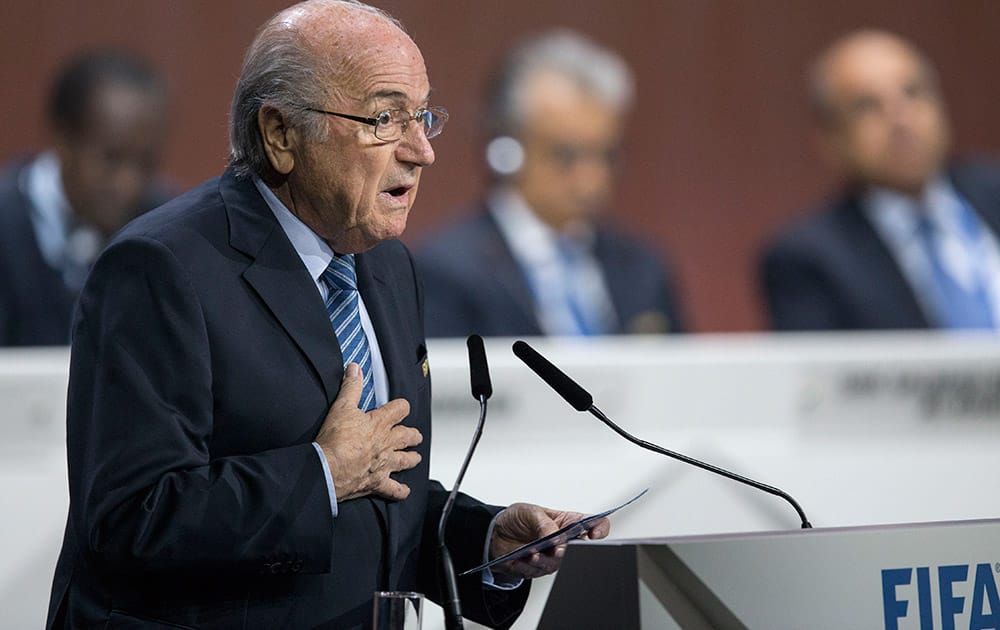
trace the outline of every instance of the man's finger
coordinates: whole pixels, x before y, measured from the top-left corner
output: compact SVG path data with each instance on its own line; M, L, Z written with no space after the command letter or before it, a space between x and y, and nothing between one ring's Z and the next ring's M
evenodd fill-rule
M397 424L407 417L410 411L409 403L404 399L398 398L388 402L371 412L378 420L386 420L393 424Z
M410 488L405 484L400 483L390 478L386 478L374 491L375 494L391 500L402 500L407 498L410 493Z
M421 432L415 428L402 425L396 425L391 432L392 445L398 450L414 447L422 443L423 439Z
M342 384L335 403L348 404L357 407L360 401L364 383L362 372L358 364L351 362L345 368Z
M396 453L398 456L394 467L394 471L399 471L411 469L417 466L422 459L421 455L419 453L408 451L400 451Z
M536 553L525 559L520 559L513 562L505 572L519 577L528 578L535 578L552 573L558 569L560 564L559 560L543 554Z
M595 540L604 538L608 536L610 532L610 522L606 517L598 521L587 533L587 538Z
M536 508L534 511L536 535L535 538L546 536L558 530L560 526L541 508Z

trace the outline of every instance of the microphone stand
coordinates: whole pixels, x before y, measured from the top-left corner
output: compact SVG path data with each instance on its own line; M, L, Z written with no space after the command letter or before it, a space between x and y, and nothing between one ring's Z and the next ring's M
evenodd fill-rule
M451 557L445 542L445 526L456 499L459 487L468 467L475 449L482 435L487 411L487 400L485 395L479 394L480 414L478 424L469 450L461 467L455 483L447 499L439 521L438 532L438 548L441 564L443 591L444 598L442 603L445 615L445 622L447 630L460 630L464 628L456 577Z
M625 439L643 448L695 466L784 499L795 509L801 521L801 528L806 529L812 528L803 510L791 496L782 490L679 453L671 451L633 436L613 422L593 404L593 396L577 383L525 342L518 340L512 345L513 352L519 358L577 411L588 411Z
M445 540L446 524L457 497L458 491L475 450L483 433L487 411L487 400L492 395L492 390L483 340L479 335L471 335L466 339L469 353L471 391L473 398L479 401L480 409L479 420L470 446L452 489L447 498L439 520L437 535L443 608L447 630L462 630L464 626L454 567Z
M803 510L794 498L780 489L757 481L716 466L664 448L633 436L610 420L602 411L592 404L587 410L592 414L625 439L645 449L673 458L744 484L786 500L796 511L801 521L801 529L807 529L812 528Z

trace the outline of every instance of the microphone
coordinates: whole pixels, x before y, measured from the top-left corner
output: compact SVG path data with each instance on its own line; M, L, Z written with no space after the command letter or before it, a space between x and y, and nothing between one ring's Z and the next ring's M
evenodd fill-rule
M473 398L478 401L491 398L492 388L485 350L482 338L478 335L470 335L467 340L467 345L469 356L471 390Z
M634 437L614 423L593 404L593 396L525 342L518 340L513 345L513 353L578 411L588 411L625 439L645 449L667 456L739 482L783 499L795 509L801 521L801 528L807 529L812 527L800 505L787 493L775 487L751 479L716 466L670 450Z
M445 540L446 523L451 512L461 483L483 431L487 409L487 401L492 394L492 388L484 345L481 336L473 334L466 339L469 356L471 391L473 398L480 402L480 416L471 444L452 489L445 503L439 522L437 536L441 576L442 598L442 607L444 611L446 629L451 630L460 630L464 628L456 577L452 561Z

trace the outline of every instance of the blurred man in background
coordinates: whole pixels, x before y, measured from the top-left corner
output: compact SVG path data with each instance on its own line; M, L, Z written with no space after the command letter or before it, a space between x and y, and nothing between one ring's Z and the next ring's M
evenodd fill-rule
M890 33L866 30L849 34L829 47L814 64L811 81L822 149L847 182L844 193L821 211L790 229L765 253L762 270L763 284L775 328L782 330L945 328L995 329L1000 321L1000 169L997 165L949 160L950 130L937 76L929 61L909 43Z
M597 221L610 204L616 178L622 133L633 92L632 76L622 59L571 32L559 30L530 39L511 52L497 73L487 110L488 131L493 135L486 155L496 183L473 217L435 236L417 252L426 292L426 324L428 336L581 335L676 332L682 328L667 269L654 250Z
M108 237L132 218L167 198L155 185L155 174L165 137L167 108L164 82L148 64L124 52L100 51L76 57L62 70L51 91L48 110L53 146L48 150L11 166L0 177L0 346L67 345L73 306L91 265Z

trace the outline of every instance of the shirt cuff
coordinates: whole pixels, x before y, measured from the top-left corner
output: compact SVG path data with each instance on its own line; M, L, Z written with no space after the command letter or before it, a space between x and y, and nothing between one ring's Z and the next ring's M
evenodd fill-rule
M520 587L523 583L525 579L499 574L494 574L489 567L482 571L482 584L487 587L493 588L499 590L514 590ZM484 563L489 561L489 552L493 531L497 518L502 512L501 510L492 520L488 528L484 550L483 559Z
M338 514L338 507L336 499L336 494L334 484L328 462L322 449L317 443L313 442L312 444L316 451L320 459L328 491L332 515L335 519ZM492 523L490 529L492 532Z

